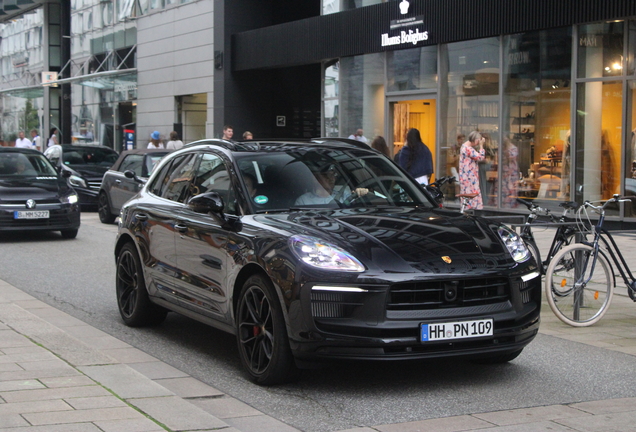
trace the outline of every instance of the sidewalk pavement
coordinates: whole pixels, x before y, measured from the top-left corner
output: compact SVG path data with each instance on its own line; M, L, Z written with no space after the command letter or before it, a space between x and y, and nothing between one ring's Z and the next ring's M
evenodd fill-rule
M299 430L270 417L121 341L34 298L0 279L0 432L159 432L166 431L291 432ZM633 431L636 423L636 397L559 405L555 405L424 420L406 423L360 427L339 432L401 432L434 431L453 432L476 430L491 432L554 431ZM540 333L631 355L636 355L636 306L625 294L624 290L617 293L607 314L596 326L585 328L574 328L560 323L544 301ZM619 235L616 239L628 260L636 255L636 235ZM548 229L536 234L542 251L547 248L553 232Z

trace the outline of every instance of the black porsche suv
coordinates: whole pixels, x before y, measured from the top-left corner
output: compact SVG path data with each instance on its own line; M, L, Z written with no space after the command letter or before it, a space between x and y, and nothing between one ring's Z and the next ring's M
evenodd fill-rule
M171 310L235 334L242 363L252 380L264 385L276 384L294 376L298 366L327 359L376 360L466 356L481 362L507 362L517 357L538 332L541 297L540 273L519 235L500 223L438 207L434 200L409 176L389 159L366 146L347 140L327 139L303 141L253 141L240 143L207 139L187 146L163 158L141 191L123 206L115 250L117 303L124 322L131 326L158 325Z

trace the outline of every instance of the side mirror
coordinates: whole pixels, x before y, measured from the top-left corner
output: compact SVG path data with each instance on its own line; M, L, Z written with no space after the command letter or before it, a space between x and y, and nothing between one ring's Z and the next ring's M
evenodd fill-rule
M132 179L136 182L142 184L143 184L146 182L140 178L136 175L134 171L130 170L126 170L125 172L124 170L124 176L127 178Z
M72 173L69 171L68 170L59 168L60 171L63 178L67 178L67 179L71 177Z
M224 219L223 213L224 207L224 203L222 197L216 192L209 192L197 195L189 199L187 203L194 211L201 213L207 213L211 212L214 213L223 219Z

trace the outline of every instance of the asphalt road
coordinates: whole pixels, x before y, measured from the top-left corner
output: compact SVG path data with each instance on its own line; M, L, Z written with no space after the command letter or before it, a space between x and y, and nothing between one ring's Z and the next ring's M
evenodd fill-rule
M83 223L76 240L63 240L58 233L0 235L0 278L38 298L138 348L271 416L306 432L327 432L368 425L395 423L481 412L613 398L636 397L636 357L542 335L531 344L518 359L506 365L482 366L456 360L403 363L337 363L322 369L305 371L296 383L264 389L248 381L241 370L234 337L172 313L161 327L150 329L130 329L122 324L117 310L114 293L115 264L113 254L116 226L100 224L95 213L83 214Z

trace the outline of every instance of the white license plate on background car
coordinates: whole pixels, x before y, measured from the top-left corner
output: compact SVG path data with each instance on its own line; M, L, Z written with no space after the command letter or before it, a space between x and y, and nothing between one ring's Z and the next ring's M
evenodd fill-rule
M40 219L49 218L49 211L47 210L45 211L15 211L14 214L14 219Z
M421 328L421 341L425 342L449 340L468 338L491 336L493 335L493 319L484 319L480 320L453 322L449 322L426 324L420 324Z

